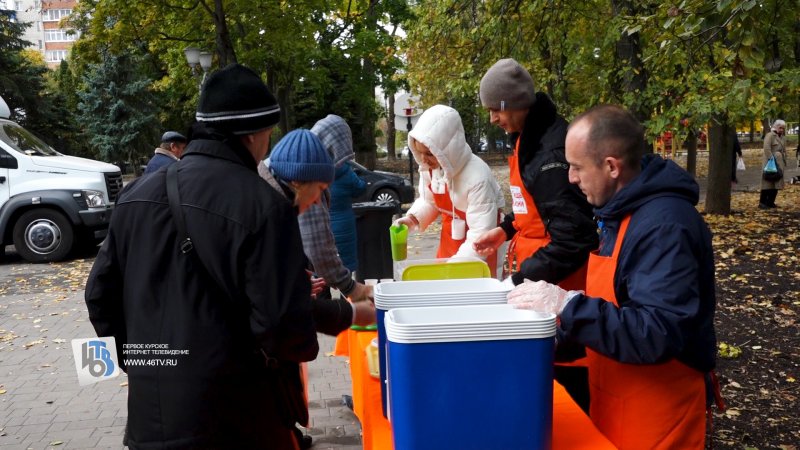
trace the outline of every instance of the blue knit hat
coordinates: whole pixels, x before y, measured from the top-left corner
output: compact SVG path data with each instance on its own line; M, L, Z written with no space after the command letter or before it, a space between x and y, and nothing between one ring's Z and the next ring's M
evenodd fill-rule
M285 181L316 182L332 183L334 179L334 166L330 156L316 135L307 129L297 129L285 135L278 143L272 151L269 158L269 166L276 176Z

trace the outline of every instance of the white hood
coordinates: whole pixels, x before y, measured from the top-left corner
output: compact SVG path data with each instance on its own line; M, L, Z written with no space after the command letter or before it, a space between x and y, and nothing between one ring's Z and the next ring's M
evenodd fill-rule
M116 166L108 163L84 158L62 155L57 156L30 156L31 160L34 165L51 168L70 170L75 170L91 172L117 172L121 170Z
M409 134L409 146L421 171L430 169L420 156L415 144L417 141L427 146L439 162L446 179L451 180L455 178L471 158L472 152L465 139L464 129L459 113L453 108L443 105L435 105L423 113L416 125Z

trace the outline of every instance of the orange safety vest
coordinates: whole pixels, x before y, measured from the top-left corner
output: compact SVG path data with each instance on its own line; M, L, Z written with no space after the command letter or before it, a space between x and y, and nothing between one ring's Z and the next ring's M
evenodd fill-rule
M449 193L449 189L445 185L445 192L441 194L433 193L429 182L428 189L433 196L435 205L441 213L442 221L442 226L440 236L440 244L436 254L437 258L449 258L457 253L461 245L465 242L466 238L458 240L452 239L452 222L454 213L461 219L466 221L466 215L464 211L454 208ZM490 273L494 273L497 266L497 255L493 254L485 260L490 269ZM465 224L465 235L470 228Z
M702 373L674 359L660 364L632 364L620 363L587 348L590 392L590 417L599 430L619 449L704 449L706 427L705 416L706 405L704 377ZM620 250L630 219L628 215L621 223L612 255L608 257L599 255L597 250L590 255L586 289L587 296L602 298L618 306L614 288L614 279Z
M537 250L549 244L551 240L548 234L531 195L524 186L520 171L518 158L519 146L519 138L515 147L514 154L508 158L510 173L510 189L512 197L512 210L514 214L513 226L517 231L509 244L503 269L503 278L518 271L522 262L533 255ZM562 288L569 290L584 290L586 275L587 265L585 264L559 283Z

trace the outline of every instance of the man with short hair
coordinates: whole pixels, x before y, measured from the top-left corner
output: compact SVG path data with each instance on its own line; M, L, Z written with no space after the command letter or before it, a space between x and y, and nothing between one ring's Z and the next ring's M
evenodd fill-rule
M167 166L180 159L181 156L188 142L187 138L178 132L172 131L167 131L162 135L160 147L155 148L154 155L148 163L142 175L153 173L162 167Z
M715 367L716 343L714 324L715 300L714 264L710 230L696 209L700 191L693 177L673 162L651 154L645 155L643 128L628 110L606 104L587 111L572 122L566 138L566 159L570 163L569 180L579 186L595 209L602 230L600 249L590 256L585 294L540 281L523 283L508 294L509 302L517 307L558 314L558 341L579 343L587 347L591 401L590 416L597 427L620 449L647 449L656 448L703 449L705 436L706 393L705 376Z
M127 445L131 448L212 448L297 449L291 429L305 411L298 363L313 360L319 351L310 302L311 288L295 211L290 203L258 176L257 166L268 153L271 134L280 117L280 107L258 74L242 65L233 64L212 74L203 86L195 116L200 123L182 158L168 168L130 182L120 195L108 234L88 278L85 297L89 316L98 336L113 336L129 381ZM126 364L137 356L126 353L126 344L151 346L177 353L171 364ZM176 224L182 222L191 241L189 247ZM177 190L181 201L171 203ZM144 361L160 358L156 353Z

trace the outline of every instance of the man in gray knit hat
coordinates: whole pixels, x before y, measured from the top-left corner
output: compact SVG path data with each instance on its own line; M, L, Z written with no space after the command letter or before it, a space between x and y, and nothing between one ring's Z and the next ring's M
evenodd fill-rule
M565 156L565 141L568 123L557 112L556 106L545 93L536 92L532 76L516 61L510 58L497 61L486 73L480 82L480 100L489 111L491 122L505 130L516 144L513 156L509 158L510 173L509 186L512 197L512 213L506 215L500 226L485 233L475 241L474 246L477 252L487 255L495 252L504 241L510 240L504 264L505 284L518 285L526 279L557 284L569 290L583 290L589 253L599 245L591 208L582 192L568 180L568 166ZM556 368L556 376L584 409L588 410L588 389L585 369ZM575 355L562 348L557 356L564 359L574 359L583 354L583 349L575 349Z

